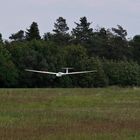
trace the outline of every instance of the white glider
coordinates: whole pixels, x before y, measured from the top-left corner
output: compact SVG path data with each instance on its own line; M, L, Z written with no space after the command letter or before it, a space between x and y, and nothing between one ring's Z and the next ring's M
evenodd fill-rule
M25 69L25 71L32 72L46 74L50 74L58 76L56 77L61 77L65 75L69 75L80 74L87 73L96 72L96 70L86 71L72 72L67 71L70 69L73 69L71 68L62 68L66 70L65 74L64 72L59 72L55 73L55 72L41 71L37 70Z

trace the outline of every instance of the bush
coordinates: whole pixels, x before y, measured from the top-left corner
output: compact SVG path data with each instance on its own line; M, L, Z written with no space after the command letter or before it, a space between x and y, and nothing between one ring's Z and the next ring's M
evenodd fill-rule
M109 85L119 85L126 86L130 85L131 86L136 85L140 85L140 67L137 63L132 61L131 62L125 61L127 60L123 61L112 61L114 60L110 61L107 60L103 61L104 67L105 72L109 80Z

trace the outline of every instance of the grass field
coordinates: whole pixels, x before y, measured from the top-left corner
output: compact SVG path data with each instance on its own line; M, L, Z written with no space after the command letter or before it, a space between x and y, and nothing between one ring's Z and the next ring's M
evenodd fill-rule
M140 88L123 88L112 87L108 88L86 89L71 89L0 89L0 140L140 140Z

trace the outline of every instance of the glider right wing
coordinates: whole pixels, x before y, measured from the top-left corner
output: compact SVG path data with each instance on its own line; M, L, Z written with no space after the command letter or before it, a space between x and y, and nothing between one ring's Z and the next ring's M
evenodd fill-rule
M41 71L28 69L25 69L25 71L38 73L48 74L52 74L56 75L57 73L45 71Z

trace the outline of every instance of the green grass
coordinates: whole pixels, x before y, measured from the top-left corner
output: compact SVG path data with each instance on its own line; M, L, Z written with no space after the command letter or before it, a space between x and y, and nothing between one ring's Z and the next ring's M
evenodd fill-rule
M85 89L78 88L70 89L0 89L0 140L140 140L140 88L123 88L111 87L109 88Z

